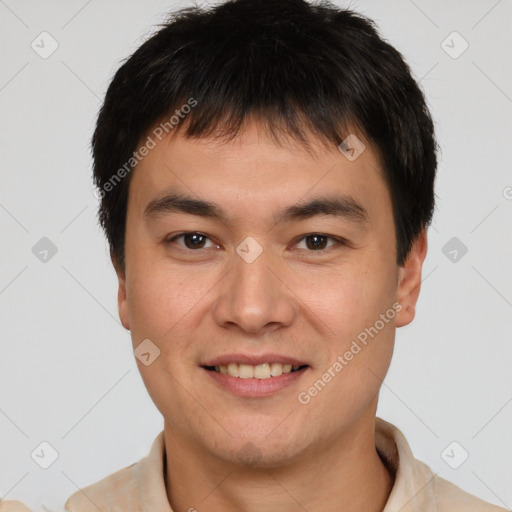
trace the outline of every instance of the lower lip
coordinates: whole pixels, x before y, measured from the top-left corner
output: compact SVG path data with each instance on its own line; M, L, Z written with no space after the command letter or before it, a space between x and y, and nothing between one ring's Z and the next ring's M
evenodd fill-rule
M287 373L277 377L272 377L265 379L248 378L244 379L213 371L202 368L217 383L225 389L236 395L243 397L263 397L271 395L298 381L302 376L310 367L306 367L298 371Z

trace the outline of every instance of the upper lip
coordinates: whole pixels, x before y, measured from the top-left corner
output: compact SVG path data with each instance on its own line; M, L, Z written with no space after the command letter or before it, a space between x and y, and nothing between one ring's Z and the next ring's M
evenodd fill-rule
M267 363L273 363L290 364L293 366L300 366L307 365L307 363L298 359L285 355L274 353L266 353L257 355L251 354L232 353L230 354L225 354L208 360L200 365L203 366L215 366L226 365L230 363L246 364L251 365L257 365Z

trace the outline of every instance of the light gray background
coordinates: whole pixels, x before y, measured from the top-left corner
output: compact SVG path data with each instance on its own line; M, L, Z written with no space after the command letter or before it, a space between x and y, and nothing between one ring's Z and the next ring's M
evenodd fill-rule
M0 497L24 500L34 510L60 510L69 494L143 458L164 422L149 398L136 367L129 335L119 324L116 302L116 279L108 257L108 248L96 221L96 200L93 195L89 143L98 109L112 75L122 61L146 39L169 10L189 2L153 1L0 1L0 105L1 147L0 230L2 242L0 273L1 348L0 369ZM434 472L484 499L508 508L512 507L512 339L512 244L511 239L512 201L511 145L512 105L512 5L510 0L453 1L388 0L344 3L375 19L382 34L404 54L426 93L435 120L441 149L435 221L429 232L429 251L424 267L424 280L415 322L398 331L394 360L382 389L378 415L398 426L408 438L416 457L426 462ZM440 453L454 440L469 452L469 459L456 470L449 467ZM58 450L59 458L45 471L29 455L44 440ZM30 46L46 30L60 45L48 59L41 58ZM448 55L440 44L455 30L470 44L457 59ZM32 247L44 236L55 244L59 252L44 264L32 252ZM454 263L443 252L444 245L456 236L469 250ZM460 42L451 35L445 44L460 52Z

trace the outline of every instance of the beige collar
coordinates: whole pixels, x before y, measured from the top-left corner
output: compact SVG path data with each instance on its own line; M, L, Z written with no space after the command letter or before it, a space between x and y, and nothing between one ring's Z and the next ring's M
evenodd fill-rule
M375 439L377 451L383 460L392 470L395 474L395 482L388 500L383 512L415 512L422 511L437 512L433 481L436 477L426 465L415 459L404 436L396 427L380 418L376 418L376 426ZM166 496L164 473L164 459L165 455L164 436L162 430L153 442L150 453L136 465L136 485L140 506L144 512L172 512Z

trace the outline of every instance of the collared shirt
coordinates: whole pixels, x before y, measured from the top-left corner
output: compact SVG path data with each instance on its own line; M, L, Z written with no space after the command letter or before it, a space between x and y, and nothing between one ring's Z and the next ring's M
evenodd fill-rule
M396 427L380 418L376 418L375 444L380 457L395 475L394 484L383 512L508 512L504 509L490 504L464 491L455 485L435 475L426 464L414 458L411 450L403 434ZM138 462L116 472L93 484L75 493L67 500L65 507L67 512L173 512L167 498L164 475L165 446L163 430L155 439L148 455ZM31 512L17 502L0 502L0 512ZM19 508L10 508L9 503L18 503Z

